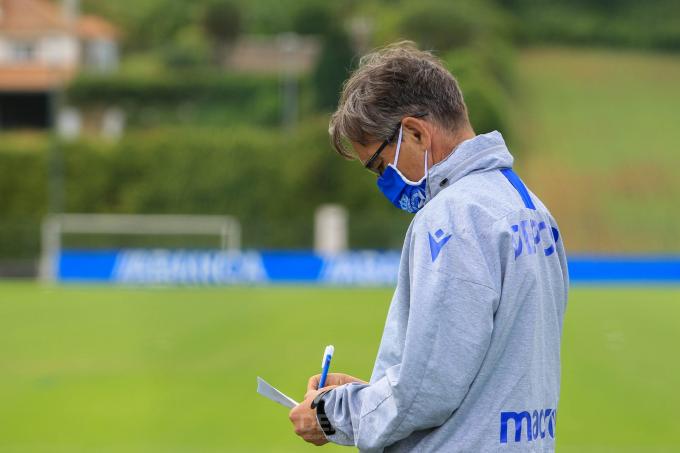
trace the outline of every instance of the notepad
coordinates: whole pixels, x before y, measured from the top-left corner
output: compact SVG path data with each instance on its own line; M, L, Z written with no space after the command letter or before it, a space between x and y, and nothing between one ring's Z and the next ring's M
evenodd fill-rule
M257 392L262 395L273 401L278 403L291 409L299 404L294 400L281 392L277 389L272 386L263 379L258 376L257 379Z

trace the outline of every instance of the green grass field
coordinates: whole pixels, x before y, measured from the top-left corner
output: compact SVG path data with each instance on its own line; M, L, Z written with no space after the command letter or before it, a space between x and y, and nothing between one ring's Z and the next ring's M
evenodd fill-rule
M680 180L675 174L679 165L680 121L680 60L679 55L621 51L556 48L523 50L517 59L518 87L511 117L515 125L517 140L512 149L518 158L516 164L519 173L544 201L558 220L569 250L619 252L680 250L680 211L677 207L680 196Z
M285 409L255 394L255 376L260 375L294 397L302 396L308 375L317 373L321 351L328 342L337 346L333 369L369 378L391 293L388 289L327 289L299 287L196 289L142 289L99 287L45 287L31 283L1 283L0 296L0 452L80 452L305 451L306 447L292 432ZM680 380L677 346L680 342L680 288L604 288L577 287L572 292L565 323L563 347L563 386L557 426L559 452L668 452L680 450L680 392L676 391Z
M312 451L294 436L285 409L255 394L255 376L260 375L293 397L302 397L308 375L317 373L323 347L332 342L336 347L333 369L369 378L391 294L389 289L326 289L301 287L197 289L142 289L99 287L44 287L34 283L0 283L0 452L113 452ZM517 150L519 172L552 210L560 224L569 250L678 250L680 180L675 175L679 162L677 150L680 61L676 56L600 51L540 49L521 52L518 64ZM680 343L680 287L577 287L572 291L564 329L562 394L557 425L558 452L680 452L680 370L677 347Z

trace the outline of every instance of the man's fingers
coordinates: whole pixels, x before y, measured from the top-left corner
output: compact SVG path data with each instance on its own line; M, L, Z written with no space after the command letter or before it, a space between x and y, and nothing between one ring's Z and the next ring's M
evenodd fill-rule
M324 388L332 385L337 385L342 383L344 375L340 373L328 373ZM317 390L320 382L320 376L322 375L318 374L311 377L308 382L308 391L313 390Z
M309 441L311 443L317 446L321 446L329 442L328 441L325 437L318 437L318 436L313 439Z
M317 390L320 380L320 374L318 374L313 376L309 378L307 389L308 391L313 390Z
M301 436L306 442L311 443L317 446L319 446L323 445L328 442L325 436L319 436L318 434L314 433L310 433Z

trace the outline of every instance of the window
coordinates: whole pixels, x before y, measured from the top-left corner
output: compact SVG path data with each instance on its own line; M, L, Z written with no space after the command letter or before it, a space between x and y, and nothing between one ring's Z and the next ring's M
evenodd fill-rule
M12 44L12 48L13 60L16 62L23 62L33 60L35 55L35 45L30 42L23 42L19 41Z

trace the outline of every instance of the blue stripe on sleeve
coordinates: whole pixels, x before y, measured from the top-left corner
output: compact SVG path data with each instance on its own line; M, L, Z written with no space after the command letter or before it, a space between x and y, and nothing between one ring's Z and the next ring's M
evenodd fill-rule
M518 192L527 208L535 210L535 206L524 184L517 174L510 168L505 168L500 170L502 173Z

